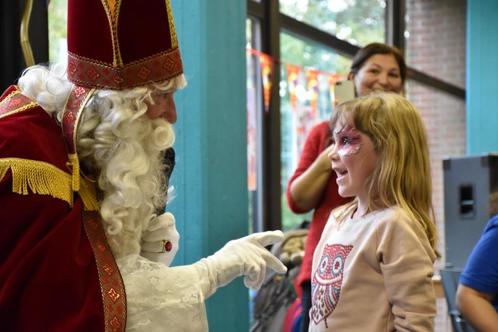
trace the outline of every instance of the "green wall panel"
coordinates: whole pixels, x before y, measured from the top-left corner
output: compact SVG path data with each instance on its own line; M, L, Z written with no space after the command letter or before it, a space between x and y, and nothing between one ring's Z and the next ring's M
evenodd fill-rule
M246 141L246 97L245 36L246 2L229 0L172 0L179 42L184 64L184 69L188 84L187 88L175 94L179 122L174 126L178 137L175 144L176 156L176 165L171 182L176 187L176 197L168 208L176 215L178 229L181 236L180 251L173 265L188 264L213 253L229 240L246 235L248 230L247 172ZM208 314L211 331L245 331L249 330L248 291L238 279L208 299Z
M498 22L497 18L498 8L498 0L469 0L467 4L468 8L467 13L467 82L466 86L467 96L467 154L478 154L498 151Z

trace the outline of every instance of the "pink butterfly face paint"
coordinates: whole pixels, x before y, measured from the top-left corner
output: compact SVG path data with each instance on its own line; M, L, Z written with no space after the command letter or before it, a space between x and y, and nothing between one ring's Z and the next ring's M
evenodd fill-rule
M347 124L343 126L343 127L336 131L334 131L334 140L337 145L337 152L341 157L348 156L358 154L362 145L362 141L360 133L353 125Z

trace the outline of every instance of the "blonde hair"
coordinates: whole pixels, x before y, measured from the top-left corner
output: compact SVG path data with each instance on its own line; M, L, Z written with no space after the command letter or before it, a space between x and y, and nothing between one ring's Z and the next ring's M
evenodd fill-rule
M432 247L436 253L437 235L432 199L432 186L426 129L420 116L412 104L403 97L395 93L379 92L340 104L331 120L332 129L343 116L350 116L358 130L370 137L376 151L379 155L379 160L367 184L368 188L368 211L373 211L395 206L403 208L413 219L418 221L424 229ZM356 205L355 200L347 205Z

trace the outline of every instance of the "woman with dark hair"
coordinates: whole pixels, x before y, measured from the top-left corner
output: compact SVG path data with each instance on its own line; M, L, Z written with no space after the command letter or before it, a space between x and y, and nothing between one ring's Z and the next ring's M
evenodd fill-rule
M382 43L371 43L360 49L356 54L353 59L348 78L354 81L357 96L363 96L368 94L374 90L381 90L399 93L403 90L404 83L406 79L406 65L402 54L399 49ZM382 70L386 73L387 77L382 76Z
M313 254L331 210L347 202L350 199L339 196L336 181L336 175L332 170L330 161L327 156L331 149L331 132L328 119L313 127L307 137L298 166L288 183L287 192L288 205L294 213L304 213L314 210L305 246L305 252L300 273L296 279L295 285L301 300L303 315L301 331L308 331L309 317L308 313L311 306L311 271ZM406 65L402 54L397 48L381 43L371 43L360 49L354 57L348 78L354 82L356 96L363 96L375 91L388 91L402 94L406 77Z

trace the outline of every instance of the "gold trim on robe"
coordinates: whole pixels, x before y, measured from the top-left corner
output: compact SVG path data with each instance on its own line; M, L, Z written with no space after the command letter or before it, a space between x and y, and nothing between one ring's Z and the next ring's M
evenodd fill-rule
M93 251L99 276L104 312L105 330L114 332L126 330L126 295L123 281L116 262L108 243L105 234L98 212L83 212L85 230Z

